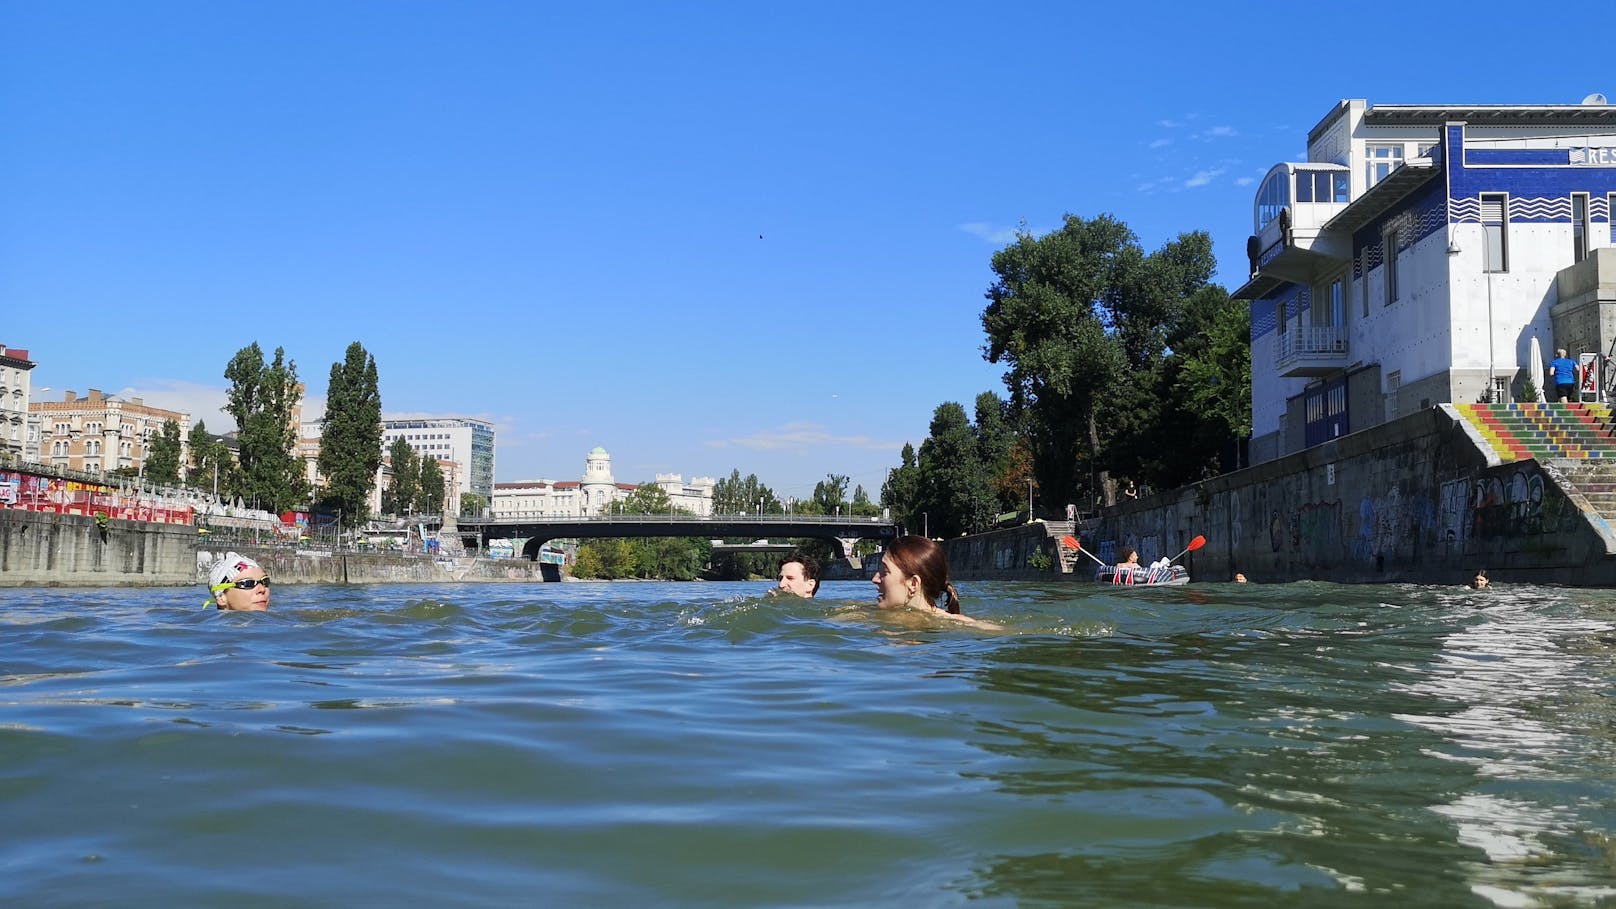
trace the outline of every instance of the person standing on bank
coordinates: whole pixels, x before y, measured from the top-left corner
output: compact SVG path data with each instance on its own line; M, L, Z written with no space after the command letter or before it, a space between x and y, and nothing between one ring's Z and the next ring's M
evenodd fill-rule
M1568 358L1566 348L1556 349L1556 358L1551 362L1548 370L1556 390L1556 399L1562 402L1568 402L1577 399L1580 379L1580 368L1577 362Z
M209 572L209 589L214 598L210 601L220 610L239 611L265 611L269 608L270 590L270 580L267 574L257 562L250 558L231 551L213 565Z

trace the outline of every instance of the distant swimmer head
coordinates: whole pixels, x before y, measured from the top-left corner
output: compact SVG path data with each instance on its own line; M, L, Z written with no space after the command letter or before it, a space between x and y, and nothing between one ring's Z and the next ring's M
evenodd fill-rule
M777 586L780 591L805 598L813 598L818 591L820 569L816 559L800 551L794 551L784 559L780 567Z
M1469 584L1467 585L1473 589L1484 589L1488 587L1490 582L1486 574L1485 570L1479 570Z
M268 609L270 580L266 572L255 560L232 551L214 563L209 572L209 588L213 598L212 602L221 610L244 611L260 611Z

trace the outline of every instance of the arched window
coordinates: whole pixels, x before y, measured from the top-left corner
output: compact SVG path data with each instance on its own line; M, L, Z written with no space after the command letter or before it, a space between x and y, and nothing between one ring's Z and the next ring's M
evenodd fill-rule
M1292 203L1290 171L1283 165L1278 165L1271 170L1259 189L1256 199L1255 220L1255 232L1260 234L1267 225L1278 217L1280 212Z

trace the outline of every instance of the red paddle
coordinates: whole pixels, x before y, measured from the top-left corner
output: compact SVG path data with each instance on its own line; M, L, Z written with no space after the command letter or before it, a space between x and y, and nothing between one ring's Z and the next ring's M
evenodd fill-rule
M1202 548L1207 542L1204 536L1196 535L1185 549L1170 561L1175 562L1185 554Z
M1110 567L1105 563L1091 553L1081 547L1079 539L1072 535L1065 535L1061 541L1064 546L1081 552L1088 556L1103 567Z

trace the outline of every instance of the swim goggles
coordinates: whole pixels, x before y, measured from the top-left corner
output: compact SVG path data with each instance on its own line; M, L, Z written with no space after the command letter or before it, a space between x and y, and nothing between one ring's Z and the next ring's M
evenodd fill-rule
M261 579L247 578L243 578L236 581L231 585L236 589L245 590L249 591L260 585L268 588L271 583L271 579L267 576Z

